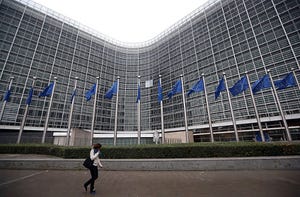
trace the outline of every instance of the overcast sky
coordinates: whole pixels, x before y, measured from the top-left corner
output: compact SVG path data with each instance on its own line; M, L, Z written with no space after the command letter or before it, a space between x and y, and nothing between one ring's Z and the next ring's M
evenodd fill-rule
M110 37L123 42L143 42L153 38L206 2L208 0L83 0L32 0L43 5L57 12L75 20L83 24L96 30L100 33L104 34Z

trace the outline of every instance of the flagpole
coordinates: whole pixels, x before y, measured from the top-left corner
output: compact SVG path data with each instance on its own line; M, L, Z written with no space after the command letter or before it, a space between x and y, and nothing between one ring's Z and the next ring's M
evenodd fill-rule
M203 72L202 74L203 83L205 98L206 106L207 110L209 125L210 130L211 142L214 142L214 138L213 133L212 124L210 112L209 106L207 93L206 90L205 76Z
M289 130L287 122L284 114L280 103L279 100L279 99L276 88L275 87L271 74L269 69L268 68L267 72L269 75L272 87L275 97L276 101L278 105L279 110L282 118L282 122L283 121L287 136L288 140L288 141L292 141L292 140Z
M52 91L49 105L46 119L42 138L42 143L45 143L45 139L48 126L49 119L51 108L53 97L56 84L57 77L54 77L54 83Z
M187 120L186 105L185 100L185 96L184 91L185 93L184 89L183 76L181 73L180 78L181 78L182 94L183 103L184 111L184 115L185 127L185 131L186 143L189 143L188 129Z
M239 138L237 128L235 119L233 111L233 109L232 105L229 91L227 83L226 75L224 71L223 74L223 75L225 83L226 90L228 98L230 108L232 119L234 130L237 143L238 141L239 143Z
M140 99L138 99L137 102L138 102L137 105L137 113L138 129L138 145L142 144L141 143L141 127L140 123L141 119L140 114ZM140 76L138 76L138 88L140 88Z
M164 128L164 124L163 109L163 102L161 99L160 103L161 113L161 126L162 140L162 144L166 143L165 142L165 137ZM159 75L159 80L160 86L162 86L161 79L161 75Z
M2 109L0 115L0 120L1 122L4 112L7 101L5 99L2 106ZM9 90L10 92L12 84L14 77L10 77L10 81L9 86L7 92Z
M75 100L75 95L74 98L71 96L71 107L69 116L68 125L67 135L66 146L69 146L70 137L71 129L71 125L73 113L74 106ZM75 77L74 88L72 93L73 95L75 90L76 92L77 84L78 77Z
M257 108L254 97L251 87L249 78L246 70L245 74L249 88L249 90L251 97L253 105L255 112L256 118L258 125L262 141L263 142L265 142L265 139L262 127L261 122Z
M291 71L293 72L294 78L296 82L297 86L300 92L300 87L299 82L297 78L296 73L294 68L292 68Z
M21 140L22 132L23 132L26 120L29 106L28 102L26 105L24 114L20 128L19 135L18 134L17 144L19 144ZM36 77L33 77L33 79L32 83L31 88L33 88L35 83Z
M99 80L100 77L96 77L96 84L95 95L94 99L93 112L92 120L91 131L90 144L92 145L93 143L94 131L95 117L97 97L98 86Z
M115 112L115 116L114 131L114 146L116 146L117 140L117 130L118 114L118 108L119 92L119 81L120 77L118 75L117 77L117 90L116 101Z

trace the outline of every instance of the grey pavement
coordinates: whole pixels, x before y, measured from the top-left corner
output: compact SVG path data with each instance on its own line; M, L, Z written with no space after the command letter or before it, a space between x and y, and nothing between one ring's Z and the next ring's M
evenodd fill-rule
M99 179L96 180L95 187L98 192L94 195L85 192L83 188L83 184L90 176L88 170L16 170L0 169L0 197L73 197L92 196L115 197L184 197L204 197L211 196L216 197L220 196L241 197L272 197L300 197L300 170L259 170L243 171L239 170L233 171L138 171L99 171Z
M81 170L78 166L82 166L82 160L67 160L53 156L41 155L0 154L0 163L2 167L0 170L0 197L71 197L94 196L117 197L182 197L192 197L196 196L211 197L225 196L260 197L268 196L277 197L296 197L300 196L300 178L299 157L277 157L273 158L269 157L253 158L205 158L197 160L193 159L151 160L103 160L104 168L99 171L99 179L96 180L95 186L97 193L92 195L84 191L83 183L90 178L89 170ZM217 165L222 169L231 169L229 170L195 170L183 171L178 169L209 169L217 169ZM15 162L10 164L12 168L6 166L10 162ZM35 164L37 162L42 162L39 165ZM135 169L141 169L144 171L139 171ZM54 170L53 167L60 167ZM255 170L257 166L260 170ZM159 170L165 168L169 170ZM115 171L110 169L120 169ZM159 165L166 166L163 168ZM28 165L31 169L27 169Z

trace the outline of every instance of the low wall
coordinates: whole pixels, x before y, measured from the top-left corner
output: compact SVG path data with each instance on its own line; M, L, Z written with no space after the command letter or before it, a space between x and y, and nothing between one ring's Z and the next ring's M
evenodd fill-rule
M173 132L167 132L165 133L165 137L166 143L172 144L173 143L186 143L186 132L184 131L177 131ZM192 131L188 131L188 135L189 141L190 143L194 142L193 132Z
M281 156L279 157L242 157L236 158L202 158L180 159L103 159L102 163L104 167L103 170L121 170L123 171L130 170L163 171L173 171L180 170L197 171L220 170L280 170L300 170L300 156ZM2 159L0 161L0 169L40 169L73 170L80 170L85 169L82 165L84 159L62 159L58 158L50 159Z

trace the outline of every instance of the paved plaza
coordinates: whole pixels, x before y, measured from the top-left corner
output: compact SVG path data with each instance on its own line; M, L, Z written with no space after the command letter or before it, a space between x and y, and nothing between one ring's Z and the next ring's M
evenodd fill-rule
M71 170L8 170L0 169L0 197L74 197L91 196L114 197L191 197L221 196L238 197L271 197L296 197L300 196L300 171L296 170L275 170L241 171L99 171L99 178L96 182L95 186L97 193L92 195L84 191L83 184L90 176L88 170L69 171Z

